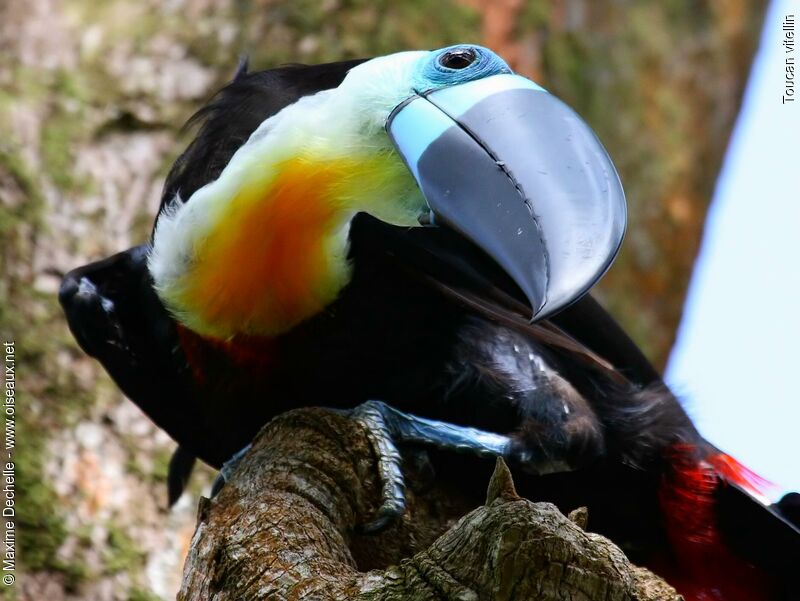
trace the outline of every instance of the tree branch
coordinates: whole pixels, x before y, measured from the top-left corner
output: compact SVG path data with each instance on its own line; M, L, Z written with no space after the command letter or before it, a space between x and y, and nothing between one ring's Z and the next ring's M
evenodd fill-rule
M370 520L380 496L373 452L359 423L323 409L301 409L277 417L260 432L251 449L217 498L201 499L197 527L185 565L179 601L304 598L330 600L353 599L462 600L481 599L664 600L681 599L672 588L648 571L632 565L615 545L599 535L585 532L578 524L586 522L585 512L577 511L565 517L550 503L533 503L517 496L508 467L499 459L490 483L485 505L466 513L469 501L435 486L423 494L409 493L409 512L394 526L378 536L356 535L356 526Z

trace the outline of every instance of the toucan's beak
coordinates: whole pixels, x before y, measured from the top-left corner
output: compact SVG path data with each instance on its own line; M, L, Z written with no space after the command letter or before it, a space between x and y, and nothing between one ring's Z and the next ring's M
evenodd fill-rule
M387 131L415 177L431 209L435 222L455 229L483 249L512 277L531 302L533 320L543 318L569 305L589 290L610 266L621 244L626 224L626 207L622 186L610 158L588 125L569 107L532 82L518 75L501 74L411 97L394 110L387 123Z

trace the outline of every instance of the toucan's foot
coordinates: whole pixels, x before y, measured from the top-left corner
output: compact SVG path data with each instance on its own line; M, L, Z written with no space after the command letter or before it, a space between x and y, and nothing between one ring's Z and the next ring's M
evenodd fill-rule
M237 467L245 455L250 449L252 445L249 444L237 452L227 461L223 465L220 470L212 485L210 496L212 498L216 497L230 478Z
M373 520L358 527L362 533L377 533L389 526L406 512L406 483L402 468L404 461L414 465L421 488L433 481L433 469L424 447L488 458L503 457L511 463L532 474L543 474L571 470L566 462L557 460L558 453L544 453L530 440L522 433L511 437L477 429L424 418L402 412L380 401L368 401L352 409L339 411L363 424L376 455L381 486L381 503ZM215 497L223 488L251 446L247 445L224 463L212 486L211 497ZM398 449L398 445L409 445L404 454Z
M215 498L223 488L226 482L220 471L215 478L212 484L210 494L210 498Z
M368 438L377 456L378 470L381 482L381 504L373 520L360 526L360 531L369 534L379 532L389 526L405 513L406 508L405 495L405 481L401 467L402 457L395 444L391 418L388 405L375 401L368 401L358 406L349 412L351 417L365 426Z
M511 445L509 437L475 429L427 419L402 412L380 401L367 401L347 413L365 425L371 443L378 457L378 468L382 486L382 502L374 520L362 526L361 531L371 533L381 531L405 513L405 482L401 467L402 457L396 445L401 443L429 446L444 450L471 454L484 457L494 457L506 454Z

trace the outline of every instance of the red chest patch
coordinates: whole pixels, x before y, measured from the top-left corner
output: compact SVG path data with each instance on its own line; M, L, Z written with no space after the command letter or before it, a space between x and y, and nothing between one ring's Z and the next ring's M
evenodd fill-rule
M231 371L242 371L262 377L269 373L274 365L276 357L276 344L272 338L237 335L229 341L224 341L203 337L182 326L178 325L177 329L181 347L197 383L204 384L220 370Z

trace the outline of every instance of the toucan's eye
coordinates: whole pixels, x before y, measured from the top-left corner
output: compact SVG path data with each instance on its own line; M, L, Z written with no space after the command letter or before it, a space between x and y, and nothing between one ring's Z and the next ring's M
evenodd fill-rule
M511 73L510 69L506 63L492 51L474 44L460 44L432 52L421 61L417 70L413 88L416 93L425 93L437 89L504 73Z
M476 52L471 48L455 48L444 53L439 57L438 61L440 65L448 69L461 70L471 65L476 60L477 56Z

